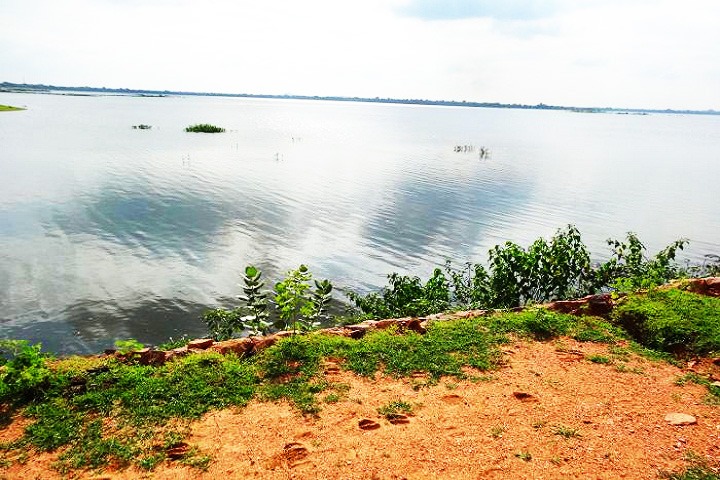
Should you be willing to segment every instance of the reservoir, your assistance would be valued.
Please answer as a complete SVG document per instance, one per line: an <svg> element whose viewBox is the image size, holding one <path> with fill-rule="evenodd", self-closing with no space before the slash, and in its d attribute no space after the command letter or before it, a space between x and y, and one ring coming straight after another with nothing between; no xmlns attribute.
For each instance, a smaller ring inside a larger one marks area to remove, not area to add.
<svg viewBox="0 0 720 480"><path fill-rule="evenodd" d="M645 115L297 100L206 97L79 96L0 93L0 103L28 108L24 112L0 112L0 337L41 341L45 349L62 353L88 353L111 347L115 340L133 338L152 344L185 334L200 336L207 332L199 316L208 308L235 305L242 270L249 263L262 268L269 285L300 264L307 264L316 278L329 278L336 287L335 298L343 300L342 288L365 292L384 286L388 272L426 276L445 261L486 263L488 248L509 240L524 246L569 224L576 225L597 261L609 256L606 238L623 238L628 230L636 233L652 253L683 236L691 239L683 258L700 264L706 254L720 254L720 115L649 114ZM210 123L227 129L218 134L186 133L184 128L196 123ZM132 129L143 123L151 129Z"/></svg>

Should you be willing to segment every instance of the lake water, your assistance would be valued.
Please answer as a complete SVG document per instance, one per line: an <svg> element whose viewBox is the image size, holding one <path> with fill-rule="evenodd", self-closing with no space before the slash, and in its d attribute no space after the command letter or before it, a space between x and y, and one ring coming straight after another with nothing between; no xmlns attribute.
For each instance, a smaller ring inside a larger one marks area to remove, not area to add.
<svg viewBox="0 0 720 480"><path fill-rule="evenodd" d="M698 262L704 254L720 253L720 166L720 116L587 114L571 112L204 97L172 97L66 96L0 93L0 103L29 107L26 111L0 114L0 336L38 341L55 352L90 352L111 346L116 339L133 338L152 344L180 334L202 335L206 329L199 317L204 308L233 305L243 267L251 262L261 267L272 282L304 262L318 278L330 278L336 286L365 291L385 285L385 274L395 271L425 276L445 260L486 262L487 249L508 239L525 245L570 223L577 225L597 259L608 255L604 240L634 230L653 252L682 236L692 240L687 256ZM184 126L208 122L227 128L223 134L186 134ZM151 130L133 130L136 124L152 124ZM479 147L490 149L489 158L480 158ZM455 151L457 145L475 147L475 151Z"/></svg>

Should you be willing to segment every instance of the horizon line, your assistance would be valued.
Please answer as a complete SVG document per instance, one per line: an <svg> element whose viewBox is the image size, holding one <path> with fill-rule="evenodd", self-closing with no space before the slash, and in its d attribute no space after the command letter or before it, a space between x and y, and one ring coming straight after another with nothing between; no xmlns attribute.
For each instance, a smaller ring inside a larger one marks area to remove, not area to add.
<svg viewBox="0 0 720 480"><path fill-rule="evenodd" d="M266 94L210 92L170 90L159 90L128 88L79 86L63 86L48 84L39 84L17 83L4 81L0 83L0 92L15 93L23 93L4 89L9 88L21 90L26 89L30 91L55 90L66 91L89 92L126 93L131 94L161 96L171 95L180 96L213 96L249 98L319 100L361 102L367 103L405 104L443 106L459 106L479 108L499 108L577 111L590 113L595 112L637 112L660 113L701 114L718 115L720 111L712 109L698 110L694 109L599 107L553 105L543 103L533 104L493 102L483 102L464 100L440 100L411 98L375 97L366 97L335 95Z"/></svg>

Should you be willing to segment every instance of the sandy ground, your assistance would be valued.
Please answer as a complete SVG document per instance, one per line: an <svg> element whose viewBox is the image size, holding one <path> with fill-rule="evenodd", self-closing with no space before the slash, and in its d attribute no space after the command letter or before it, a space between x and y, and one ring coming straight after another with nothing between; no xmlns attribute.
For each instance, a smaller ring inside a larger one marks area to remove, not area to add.
<svg viewBox="0 0 720 480"><path fill-rule="evenodd" d="M633 356L621 372L613 365L588 362L587 355L600 354L608 356L608 346L565 339L549 343L519 342L504 347L506 365L493 372L470 372L475 381L446 378L436 385L418 388L424 378L397 379L381 376L369 380L347 373L329 363L325 373L331 381L345 383L351 388L335 403L325 403L318 417L303 417L287 403L252 403L244 409L212 412L193 425L189 442L214 458L206 472L169 461L152 472L135 470L77 473L74 477L102 479L244 479L506 479L511 478L544 479L657 479L660 472L683 470L689 458L701 458L710 465L720 465L720 407L703 404L707 389L690 383L680 387L673 382L687 370ZM0 479L63 478L49 466L58 454L31 455L27 462L0 469ZM414 408L406 423L392 424L378 413L377 408L394 401L409 402ZM673 426L664 419L668 413L687 413L698 419L695 425ZM0 436L5 441L21 431L21 424L9 426ZM376 428L365 430L358 426L362 419L377 423ZM720 378L720 369L710 366L715 376Z"/></svg>

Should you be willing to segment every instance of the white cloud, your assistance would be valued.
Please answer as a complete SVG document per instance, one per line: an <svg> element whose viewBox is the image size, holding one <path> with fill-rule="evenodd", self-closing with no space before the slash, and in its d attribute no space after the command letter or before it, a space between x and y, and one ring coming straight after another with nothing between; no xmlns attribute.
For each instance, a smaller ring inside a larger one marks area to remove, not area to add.
<svg viewBox="0 0 720 480"><path fill-rule="evenodd" d="M3 22L0 32L0 81L202 91L450 99L505 102L688 108L720 108L720 71L716 59L720 57L720 3L713 0L659 1L642 0L497 2L478 0L431 2L425 0L361 1L219 0L204 2L165 0L150 3L133 0L66 0L0 0Z"/></svg>

